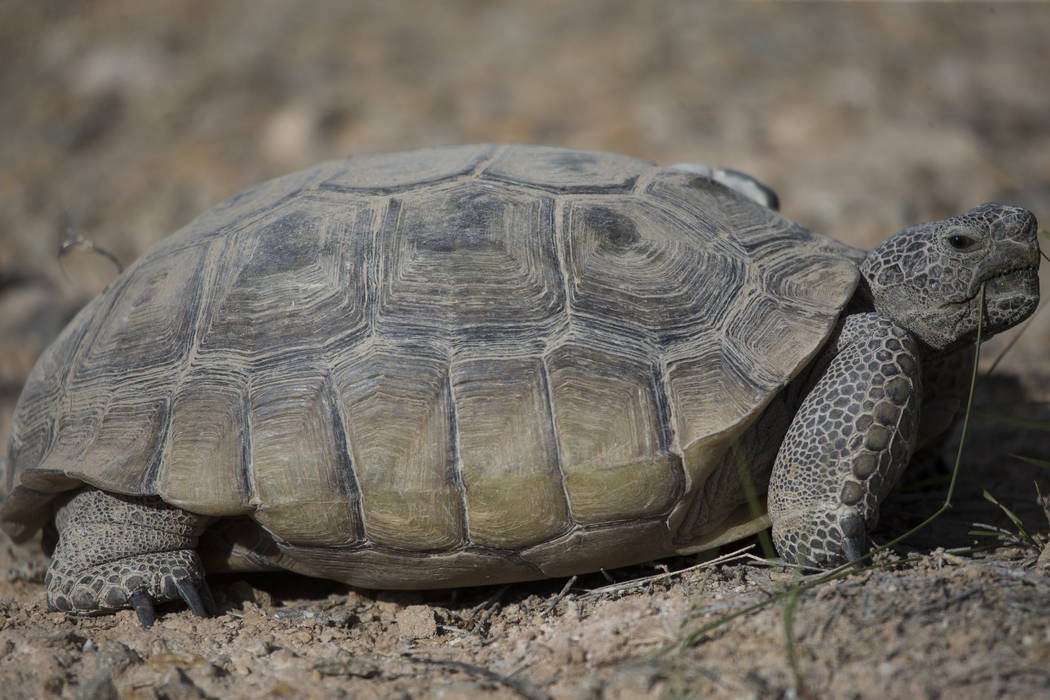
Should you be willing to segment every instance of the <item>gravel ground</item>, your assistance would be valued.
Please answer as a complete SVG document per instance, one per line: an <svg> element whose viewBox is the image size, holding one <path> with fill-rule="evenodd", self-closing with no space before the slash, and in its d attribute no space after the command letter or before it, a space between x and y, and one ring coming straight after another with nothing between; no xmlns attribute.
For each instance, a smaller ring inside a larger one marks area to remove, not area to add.
<svg viewBox="0 0 1050 700"><path fill-rule="evenodd" d="M658 161L723 164L753 173L779 191L786 215L815 230L867 247L909 223L956 214L986 200L1022 204L1050 222L1050 5L619 2L180 2L1 2L0 10L0 445L6 440L13 403L35 358L73 313L112 276L112 265L99 254L55 255L61 242L80 237L126 263L210 206L253 183L333 156L447 143L514 141L611 150ZM1048 431L1002 421L1003 416L1050 422L1050 313L1039 313L979 391L953 508L869 571L801 590L790 573L747 555L703 566L685 559L576 579L462 591L376 594L287 575L215 579L222 615L202 621L175 607L151 630L140 629L131 613L75 621L44 610L39 545L0 545L0 679L5 697L514 697L1050 697L1050 524L1032 482L1050 493L1050 476L1010 455L1050 459ZM933 460L914 469L884 509L883 541L922 520L944 500L946 470ZM983 488L1019 516L1028 538L980 493ZM999 539L971 534L977 521L1006 530ZM987 345L985 367L1014 335ZM936 449L951 464L958 435ZM725 619L748 606L773 600L756 611Z"/></svg>

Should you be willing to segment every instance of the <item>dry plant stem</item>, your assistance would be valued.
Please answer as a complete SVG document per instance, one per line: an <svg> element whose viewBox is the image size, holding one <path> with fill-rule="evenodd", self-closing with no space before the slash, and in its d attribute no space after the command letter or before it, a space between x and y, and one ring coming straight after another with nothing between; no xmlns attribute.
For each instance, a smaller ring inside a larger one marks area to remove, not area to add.
<svg viewBox="0 0 1050 700"><path fill-rule="evenodd" d="M1036 493L1037 502L1040 506L1049 526L1050 524L1050 495L1044 497L1037 481L1033 483Z"/></svg>
<svg viewBox="0 0 1050 700"><path fill-rule="evenodd" d="M576 581L578 577L573 574L567 581L559 593L549 605L542 611L541 616L544 616L550 613L568 594L571 587Z"/></svg>
<svg viewBox="0 0 1050 700"><path fill-rule="evenodd" d="M974 358L970 384L960 437L959 444L948 489L942 506L924 521L904 534L877 548L867 555L869 557L876 552L887 548L905 539L928 525L950 507L957 481L971 413L975 386L977 382L982 336L982 328L983 314L979 314L978 319ZM984 300L985 288L982 283L978 296L978 309L984 309Z"/></svg>
<svg viewBox="0 0 1050 700"><path fill-rule="evenodd" d="M1035 466L1050 470L1050 461L1037 459L1015 454L1011 454L1010 456Z"/></svg>
<svg viewBox="0 0 1050 700"><path fill-rule="evenodd" d="M684 569L643 577L601 587L576 596L577 599L585 599L599 597L606 594L630 589L653 583L660 580L681 575L697 570L707 568L739 559L745 558L754 545L747 546L721 556L717 558L699 563Z"/></svg>

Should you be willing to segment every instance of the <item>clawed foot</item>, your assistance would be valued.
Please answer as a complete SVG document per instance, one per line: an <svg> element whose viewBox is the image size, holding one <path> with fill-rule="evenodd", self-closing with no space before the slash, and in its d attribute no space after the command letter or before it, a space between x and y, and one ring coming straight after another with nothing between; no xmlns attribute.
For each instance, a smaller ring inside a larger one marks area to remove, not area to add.
<svg viewBox="0 0 1050 700"><path fill-rule="evenodd" d="M199 535L212 519L176 508L155 497L125 496L87 488L65 496L58 507L55 520L59 535L46 578L49 609L84 615L94 615L132 607L143 626L150 627L156 619L154 604L181 599L199 617L215 613L215 605L205 580L204 568L195 549Z"/></svg>
<svg viewBox="0 0 1050 700"><path fill-rule="evenodd" d="M793 529L775 526L773 535L778 551L785 561L810 569L829 570L855 561L867 554L870 548L866 525L859 514L846 510L831 518L821 519L817 522Z"/></svg>
<svg viewBox="0 0 1050 700"><path fill-rule="evenodd" d="M215 615L217 610L215 603L207 583L203 580L198 583L188 579L177 579L174 583L178 595L186 604L189 609L198 617L207 617ZM129 597L129 601L143 627L151 627L156 618L153 603L149 595L142 588L133 592ZM174 600L172 595L168 600Z"/></svg>
<svg viewBox="0 0 1050 700"><path fill-rule="evenodd" d="M193 550L181 550L173 552L159 552L133 556L78 571L64 570L53 563L46 580L48 588L47 598L50 609L84 615L100 614L127 607L133 607L143 627L150 627L156 619L154 604L181 599L196 616L203 617L215 614L216 606L206 582L199 558Z"/></svg>

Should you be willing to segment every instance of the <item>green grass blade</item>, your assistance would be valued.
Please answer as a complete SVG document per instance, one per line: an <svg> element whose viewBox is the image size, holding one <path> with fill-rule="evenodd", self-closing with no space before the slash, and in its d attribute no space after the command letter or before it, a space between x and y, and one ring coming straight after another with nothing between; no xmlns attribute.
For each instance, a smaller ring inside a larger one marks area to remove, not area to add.
<svg viewBox="0 0 1050 700"><path fill-rule="evenodd" d="M1050 470L1050 461L1028 457L1011 453L1009 456L1029 464L1049 470Z"/></svg>
<svg viewBox="0 0 1050 700"><path fill-rule="evenodd" d="M1019 538L1039 551L1040 547L1028 533L1024 527L1020 518L1008 508L997 500L991 493L986 490L982 489L982 496L988 501L998 506L1007 517L1013 524L1017 531Z"/></svg>
<svg viewBox="0 0 1050 700"><path fill-rule="evenodd" d="M995 413L980 411L976 411L975 415L982 419L1028 429L1032 429L1050 432L1050 422L1032 419L1027 419Z"/></svg>

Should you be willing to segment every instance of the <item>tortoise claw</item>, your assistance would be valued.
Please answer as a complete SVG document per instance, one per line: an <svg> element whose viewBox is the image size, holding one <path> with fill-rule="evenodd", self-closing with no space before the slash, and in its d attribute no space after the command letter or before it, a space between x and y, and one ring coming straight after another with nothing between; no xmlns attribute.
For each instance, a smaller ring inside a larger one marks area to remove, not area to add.
<svg viewBox="0 0 1050 700"><path fill-rule="evenodd" d="M214 615L216 608L213 597L206 582L202 581L199 585L189 578L179 578L174 583L179 595L191 611L198 617L208 617ZM141 625L145 628L151 628L156 620L156 612L152 601L148 593L143 589L137 589L129 595L128 601L136 613Z"/></svg>
<svg viewBox="0 0 1050 700"><path fill-rule="evenodd" d="M199 586L190 578L180 578L175 581L175 585L181 598L192 612L198 617L207 617L214 614L214 601L205 581L201 581Z"/></svg>
<svg viewBox="0 0 1050 700"><path fill-rule="evenodd" d="M842 550L847 562L854 562L861 558L867 551L867 542L865 537L844 537L842 541Z"/></svg>
<svg viewBox="0 0 1050 700"><path fill-rule="evenodd" d="M146 592L142 589L138 589L129 595L129 601L136 613L141 625L145 628L152 627L156 619L155 611L151 600Z"/></svg>
<svg viewBox="0 0 1050 700"><path fill-rule="evenodd" d="M218 612L218 608L206 580L202 580L198 590L200 594L205 610L208 616L215 616Z"/></svg>

